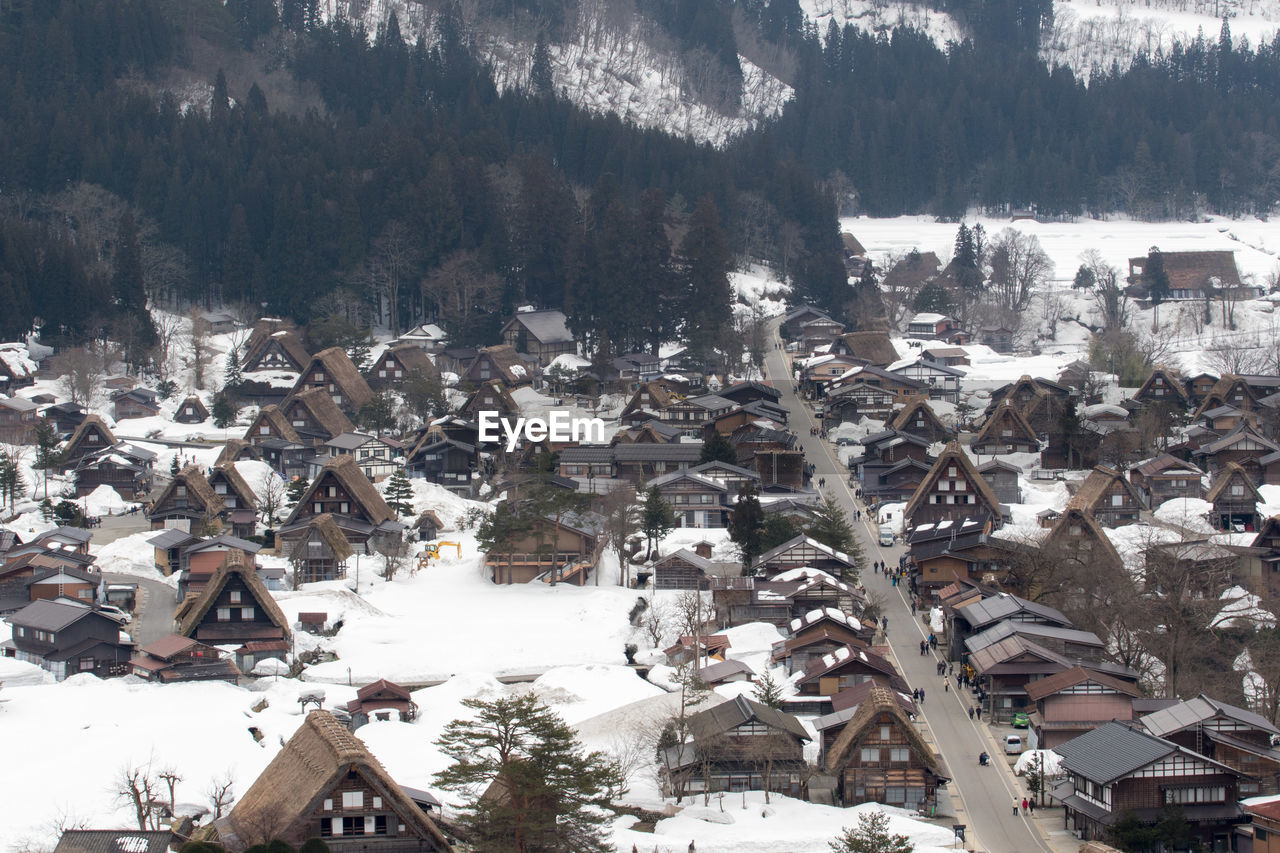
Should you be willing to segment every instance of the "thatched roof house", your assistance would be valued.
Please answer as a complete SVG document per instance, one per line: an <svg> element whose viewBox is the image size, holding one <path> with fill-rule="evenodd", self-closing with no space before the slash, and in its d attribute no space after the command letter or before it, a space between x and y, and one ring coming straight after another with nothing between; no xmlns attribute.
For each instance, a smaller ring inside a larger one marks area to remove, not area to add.
<svg viewBox="0 0 1280 853"><path fill-rule="evenodd" d="M214 490L200 467L191 465L180 470L147 509L146 515L153 529L162 529L168 519L185 519L190 520L221 515L225 508L224 500Z"/></svg>
<svg viewBox="0 0 1280 853"><path fill-rule="evenodd" d="M292 395L298 395L309 389L317 388L325 390L336 404L346 412L353 413L357 411L374 396L373 391L345 351L338 347L331 347L314 355L300 376L292 391Z"/></svg>
<svg viewBox="0 0 1280 853"><path fill-rule="evenodd" d="M332 806L359 800L364 821L382 826L381 832L361 834L359 848L374 853L383 849L412 849L442 853L453 850L443 832L407 795L365 745L326 710L312 711L300 727L225 817L214 823L219 842L234 852L278 838L297 846L308 838L330 836L330 841L340 843L343 834L333 831L332 821L343 822L342 810ZM326 822L330 832L324 832Z"/></svg>
<svg viewBox="0 0 1280 853"><path fill-rule="evenodd" d="M230 549L204 588L198 593L189 594L174 612L175 633L213 644L236 641L288 639L292 636L289 622L257 573L254 563L240 549Z"/></svg>
<svg viewBox="0 0 1280 853"><path fill-rule="evenodd" d="M345 433L356 431L354 425L337 404L333 395L321 388L312 388L292 395L282 405L281 412L297 433L312 443L321 444Z"/></svg>
<svg viewBox="0 0 1280 853"><path fill-rule="evenodd" d="M343 455L329 459L295 507L287 522L289 526L305 518L325 512L358 518L373 525L395 520L395 516L381 495L360 469L352 457ZM335 487L332 495L329 491L330 486ZM346 511L340 509L345 503ZM317 511L317 504L322 507Z"/></svg>
<svg viewBox="0 0 1280 853"><path fill-rule="evenodd" d="M261 408L258 415L246 431L244 438L247 443L256 444L273 438L298 444L304 443L302 439L278 406L274 405L268 405Z"/></svg>
<svg viewBox="0 0 1280 853"><path fill-rule="evenodd" d="M85 416L68 440L62 454L63 463L69 465L85 456L115 445L117 441L111 430L100 416L93 414Z"/></svg>
<svg viewBox="0 0 1280 853"><path fill-rule="evenodd" d="M841 335L837 347L841 347L848 354L866 361L872 365L888 365L898 360L898 355L886 331L856 331Z"/></svg>

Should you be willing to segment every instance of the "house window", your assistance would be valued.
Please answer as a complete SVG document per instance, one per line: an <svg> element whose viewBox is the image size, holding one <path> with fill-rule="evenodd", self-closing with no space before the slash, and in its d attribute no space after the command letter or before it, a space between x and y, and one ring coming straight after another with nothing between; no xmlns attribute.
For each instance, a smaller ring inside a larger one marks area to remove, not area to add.
<svg viewBox="0 0 1280 853"><path fill-rule="evenodd" d="M862 748L860 754L861 761L865 763L870 762L878 762L880 759L880 750L876 748Z"/></svg>
<svg viewBox="0 0 1280 853"><path fill-rule="evenodd" d="M1231 495L1236 497L1243 496L1244 492L1244 486L1236 484L1231 486Z"/></svg>
<svg viewBox="0 0 1280 853"><path fill-rule="evenodd" d="M313 512L316 514L323 514L323 504L319 502L315 502L313 505Z"/></svg>
<svg viewBox="0 0 1280 853"><path fill-rule="evenodd" d="M879 736L880 740L885 741L889 740L891 735L891 730L889 726L880 726L879 731Z"/></svg>
<svg viewBox="0 0 1280 853"><path fill-rule="evenodd" d="M327 487L326 494L329 497L337 497L337 489L335 485L331 485Z"/></svg>
<svg viewBox="0 0 1280 853"><path fill-rule="evenodd" d="M263 425L259 427L259 434L266 435L270 434L270 427L267 425Z"/></svg>
<svg viewBox="0 0 1280 853"><path fill-rule="evenodd" d="M363 791L344 791L342 795L343 805L343 809L359 808L363 808Z"/></svg>
<svg viewBox="0 0 1280 853"><path fill-rule="evenodd" d="M323 802L323 811L333 811L333 802L332 798L326 798Z"/></svg>
<svg viewBox="0 0 1280 853"><path fill-rule="evenodd" d="M1165 789L1165 802L1172 804L1218 803L1225 801L1225 786L1198 786L1196 787Z"/></svg>
<svg viewBox="0 0 1280 853"><path fill-rule="evenodd" d="M349 513L349 502L340 502L340 511L343 515Z"/></svg>
<svg viewBox="0 0 1280 853"><path fill-rule="evenodd" d="M1121 507L1123 504L1123 495L1119 494L1115 494L1111 496L1111 503L1112 507Z"/></svg>
<svg viewBox="0 0 1280 853"><path fill-rule="evenodd" d="M217 608L217 621L222 622L229 622L231 618L231 608L227 607Z"/></svg>
<svg viewBox="0 0 1280 853"><path fill-rule="evenodd" d="M237 604L241 602L241 597L242 593L238 590L233 590L229 592L230 599L230 603Z"/></svg>
<svg viewBox="0 0 1280 853"><path fill-rule="evenodd" d="M90 671L94 669L94 659L91 657L85 657L79 659L79 667L80 671Z"/></svg>
<svg viewBox="0 0 1280 853"><path fill-rule="evenodd" d="M894 748L890 750L890 762L905 762L909 761L909 748Z"/></svg>
<svg viewBox="0 0 1280 853"><path fill-rule="evenodd" d="M187 493L186 485L178 485L175 489L175 495L179 497L185 497Z"/></svg>
<svg viewBox="0 0 1280 853"><path fill-rule="evenodd" d="M342 820L342 836L363 834L363 817L344 817Z"/></svg>
<svg viewBox="0 0 1280 853"><path fill-rule="evenodd" d="M215 486L215 492L220 495L227 495L227 487L225 483L217 483Z"/></svg>
<svg viewBox="0 0 1280 853"><path fill-rule="evenodd" d="M379 369L378 374L379 378L387 378L387 372L385 368L383 369Z"/></svg>
<svg viewBox="0 0 1280 853"><path fill-rule="evenodd" d="M321 818L320 823L320 837L332 837L332 818ZM332 802L327 800L326 803L330 803Z"/></svg>
<svg viewBox="0 0 1280 853"><path fill-rule="evenodd" d="M242 607L240 611L242 621L252 621L255 617L255 608L250 606L248 607Z"/></svg>
<svg viewBox="0 0 1280 853"><path fill-rule="evenodd" d="M376 809L381 809L383 806L383 802L381 796L374 796L372 799L372 807Z"/></svg>
<svg viewBox="0 0 1280 853"><path fill-rule="evenodd" d="M387 835L387 817L384 815L378 815L374 817L374 834L379 835Z"/></svg>

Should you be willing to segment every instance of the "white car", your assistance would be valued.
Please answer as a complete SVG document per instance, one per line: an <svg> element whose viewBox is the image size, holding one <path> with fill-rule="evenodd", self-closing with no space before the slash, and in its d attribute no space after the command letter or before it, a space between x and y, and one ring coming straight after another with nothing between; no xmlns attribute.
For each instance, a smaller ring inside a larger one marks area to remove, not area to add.
<svg viewBox="0 0 1280 853"><path fill-rule="evenodd" d="M1008 755L1018 755L1022 753L1023 749L1023 741L1020 735L1016 734L1008 734L1003 737L1004 752Z"/></svg>

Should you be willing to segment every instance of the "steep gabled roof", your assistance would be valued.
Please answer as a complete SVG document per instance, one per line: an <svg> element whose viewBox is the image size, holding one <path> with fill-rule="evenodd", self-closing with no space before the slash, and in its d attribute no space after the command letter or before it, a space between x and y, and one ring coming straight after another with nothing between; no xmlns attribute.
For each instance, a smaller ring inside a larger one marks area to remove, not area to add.
<svg viewBox="0 0 1280 853"><path fill-rule="evenodd" d="M351 515L363 515L371 524L376 525L395 518L382 496L365 475L351 456L341 455L329 459L298 502L286 523L294 524L310 505L316 492L328 477L334 477L358 507L360 512L353 505Z"/></svg>
<svg viewBox="0 0 1280 853"><path fill-rule="evenodd" d="M178 472L156 499L152 501L148 514L168 500L179 485L185 486L189 495L193 495L203 503L205 512L211 514L221 513L225 508L225 502L214 490L200 468L194 465L189 465Z"/></svg>
<svg viewBox="0 0 1280 853"><path fill-rule="evenodd" d="M906 737L912 750L932 773L941 775L940 756L925 742L892 690L877 686L871 688L866 698L857 705L855 711L828 751L826 758L826 768L828 773L838 773L862 738L868 726L882 714L888 714L893 720L900 733Z"/></svg>
<svg viewBox="0 0 1280 853"><path fill-rule="evenodd" d="M329 548L338 562L342 562L349 558L355 552L330 513L323 513L310 518L301 538L305 538L314 530Z"/></svg>
<svg viewBox="0 0 1280 853"><path fill-rule="evenodd" d="M1179 404L1186 405L1189 399L1182 378L1173 370L1157 365L1152 371L1133 397L1142 398L1149 394L1153 399L1155 395L1152 389L1159 387L1163 389L1173 389L1165 393L1176 397ZM1155 383L1157 379L1164 381L1159 386Z"/></svg>
<svg viewBox="0 0 1280 853"><path fill-rule="evenodd" d="M1159 474L1171 469L1183 468L1194 475L1201 476L1206 473L1197 466L1168 453L1163 453L1139 463L1135 468L1141 474L1148 477Z"/></svg>
<svg viewBox="0 0 1280 853"><path fill-rule="evenodd" d="M254 509L257 505L257 495L244 479L233 462L223 462L216 465L209 478L211 484L221 478L226 480L230 488L240 500L243 508Z"/></svg>
<svg viewBox="0 0 1280 853"><path fill-rule="evenodd" d="M294 443L303 444L302 439L278 406L273 404L262 407L258 414L245 433L244 440L250 443L257 437L257 429L264 423L269 426L276 437Z"/></svg>
<svg viewBox="0 0 1280 853"><path fill-rule="evenodd" d="M950 432L942 423L929 404L927 397L917 396L908 401L901 409L897 410L885 425L886 430L895 430L903 432L910 432L908 428L917 417L921 416L928 422L932 429L942 433Z"/></svg>
<svg viewBox="0 0 1280 853"><path fill-rule="evenodd" d="M1142 500L1135 487L1119 470L1102 465L1098 465L1090 472L1076 493L1067 503L1067 509L1078 509L1092 513L1112 485L1119 483L1136 506L1142 507Z"/></svg>
<svg viewBox="0 0 1280 853"><path fill-rule="evenodd" d="M575 341L567 326L567 318L563 312L553 309L546 310L518 312L503 327L504 332L515 324L523 326L527 332L542 344L568 343Z"/></svg>
<svg viewBox="0 0 1280 853"><path fill-rule="evenodd" d="M1030 442L1034 445L1038 445L1038 436L1019 410L1013 404L1010 398L1006 396L987 420L979 432L971 441L970 446L975 448L989 444L998 444L1021 440ZM1012 436L1001 436L996 430L1008 429L1012 431Z"/></svg>
<svg viewBox="0 0 1280 853"><path fill-rule="evenodd" d="M326 385L330 380L353 409L359 409L375 395L354 363L343 349L335 346L326 349L314 355L302 372L293 390L294 397L309 386L307 380L314 367L322 367L326 375Z"/></svg>
<svg viewBox="0 0 1280 853"><path fill-rule="evenodd" d="M501 374L499 379L509 385L520 385L528 383L532 380L531 370L513 347L505 344L483 347L478 351L476 360L468 371L468 375L481 360L484 355L488 357Z"/></svg>
<svg viewBox="0 0 1280 853"><path fill-rule="evenodd" d="M1068 549L1081 559L1088 559L1091 563L1103 558L1114 568L1123 568L1124 562L1111 540L1106 534L1092 512L1076 507L1069 506L1060 516L1040 546L1042 551L1052 547ZM1081 538L1087 536L1092 544L1086 549L1080 548ZM1080 527L1080 533L1075 534L1071 532L1074 527Z"/></svg>
<svg viewBox="0 0 1280 853"><path fill-rule="evenodd" d="M291 321L267 318L257 321L245 345L241 364L247 367L254 365L273 341L279 346L300 371L310 362L311 357Z"/></svg>
<svg viewBox="0 0 1280 853"><path fill-rule="evenodd" d="M872 365L886 365L898 360L897 352L892 343L887 332L881 331L856 331L841 335L840 339L851 355L857 358L863 359Z"/></svg>
<svg viewBox="0 0 1280 853"><path fill-rule="evenodd" d="M409 371L424 375L438 382L440 378L438 369L424 349L412 344L400 344L391 347L383 353L379 360L380 363L389 356L393 357Z"/></svg>
<svg viewBox="0 0 1280 853"><path fill-rule="evenodd" d="M969 486L981 499L986 505L986 510L998 518L1000 511L1000 503L990 485L977 470L957 441L953 440L947 444L913 494L904 511L904 518L910 519L921 506L950 465L956 465L959 474L965 478Z"/></svg>
<svg viewBox="0 0 1280 853"><path fill-rule="evenodd" d="M216 824L220 835L231 834L239 842L235 847L267 841L259 836L270 827L276 830L272 837L289 836L303 829L308 836L310 831L306 824L325 798L332 793L351 771L356 771L414 833L431 842L436 853L447 853L451 848L446 838L430 817L411 801L359 738L352 734L327 711L317 710L312 712L235 805L225 819Z"/></svg>
<svg viewBox="0 0 1280 853"><path fill-rule="evenodd" d="M1210 503L1216 502L1222 495L1228 485L1234 481L1239 481L1247 487L1249 493L1253 496L1255 503L1264 502L1263 498L1245 470L1237 462L1228 462L1223 468L1219 470L1205 498Z"/></svg>
<svg viewBox="0 0 1280 853"><path fill-rule="evenodd" d="M95 414L88 414L76 428L68 440L66 447L67 451L78 448L79 443L83 440L84 436L91 431L95 431L103 436L103 443L92 448L96 450L102 447L115 445L117 440L110 429L102 418Z"/></svg>
<svg viewBox="0 0 1280 853"><path fill-rule="evenodd" d="M283 404L282 412L290 421L298 407L304 409L317 424L331 437L355 431L355 427L335 402L327 390L322 388L310 388L290 396Z"/></svg>
<svg viewBox="0 0 1280 853"><path fill-rule="evenodd" d="M255 567L242 550L232 549L227 552L225 557L201 592L187 597L175 611L174 618L178 625L178 633L184 636L192 636L229 581L234 577L238 577L248 590L255 603L282 632L285 638L290 638L291 632L287 618L258 575Z"/></svg>

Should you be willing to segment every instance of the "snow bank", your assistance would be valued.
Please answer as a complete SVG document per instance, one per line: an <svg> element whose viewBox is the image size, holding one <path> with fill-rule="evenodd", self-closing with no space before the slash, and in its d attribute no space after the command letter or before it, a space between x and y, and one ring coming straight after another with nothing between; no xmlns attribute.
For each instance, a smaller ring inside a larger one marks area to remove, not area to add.
<svg viewBox="0 0 1280 853"><path fill-rule="evenodd" d="M770 796L770 805L765 805L763 792L752 791L744 793L726 793L722 799L713 796L709 810L695 797L681 813L658 822L651 834L629 830L631 819L619 820L612 839L617 851L628 851L634 843L638 849L685 850L692 842L700 853L775 853L781 849L797 853L829 853L828 842L838 836L844 827L857 827L858 815L871 811L883 811L889 816L889 833L906 835L918 853L937 853L950 848L954 838L951 828L936 826L913 818L913 814L904 810L872 804L843 808L813 804L775 794Z"/></svg>
<svg viewBox="0 0 1280 853"><path fill-rule="evenodd" d="M82 505L87 515L94 516L104 516L121 514L129 508L130 504L126 503L116 490L108 485L102 484L82 500Z"/></svg>
<svg viewBox="0 0 1280 853"><path fill-rule="evenodd" d="M1272 628L1276 626L1276 616L1261 606L1261 598L1241 586L1233 586L1223 591L1219 599L1226 603L1211 622L1209 627L1214 628Z"/></svg>
<svg viewBox="0 0 1280 853"><path fill-rule="evenodd" d="M146 541L158 535L160 531L147 530L114 541L98 547L91 544L91 552L97 554L97 567L105 572L130 575L173 583L176 587L177 575L165 578L155 566L155 548Z"/></svg>
<svg viewBox="0 0 1280 853"><path fill-rule="evenodd" d="M1206 521L1212 509L1212 504L1205 500L1193 498L1179 498L1167 501L1156 508L1154 515L1156 519L1179 526L1192 532L1211 534L1216 530Z"/></svg>
<svg viewBox="0 0 1280 853"><path fill-rule="evenodd" d="M1020 754L1014 765L1014 771L1016 775L1026 775L1033 767L1033 761L1037 755L1043 763L1044 774L1048 777L1054 777L1062 775L1063 771L1060 757L1057 753L1051 750L1027 750Z"/></svg>

